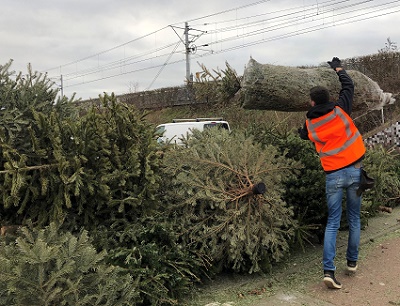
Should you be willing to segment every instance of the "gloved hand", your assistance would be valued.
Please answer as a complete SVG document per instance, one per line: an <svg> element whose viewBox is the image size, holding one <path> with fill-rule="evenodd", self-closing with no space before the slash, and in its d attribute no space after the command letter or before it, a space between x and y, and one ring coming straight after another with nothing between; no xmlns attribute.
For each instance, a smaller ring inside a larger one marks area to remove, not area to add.
<svg viewBox="0 0 400 306"><path fill-rule="evenodd" d="M332 69L336 71L336 68L341 67L341 62L339 58L337 57L333 57L332 61L328 61L327 63L329 64Z"/></svg>
<svg viewBox="0 0 400 306"><path fill-rule="evenodd" d="M303 134L302 133L302 127L299 127L301 128L297 128L299 129L297 130L299 135Z"/></svg>

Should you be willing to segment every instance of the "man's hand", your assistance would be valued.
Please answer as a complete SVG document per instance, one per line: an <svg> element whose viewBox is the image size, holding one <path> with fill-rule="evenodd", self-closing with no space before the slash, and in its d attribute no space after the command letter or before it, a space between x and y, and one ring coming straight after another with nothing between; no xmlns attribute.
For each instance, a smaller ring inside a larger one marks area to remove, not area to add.
<svg viewBox="0 0 400 306"><path fill-rule="evenodd" d="M341 62L339 58L337 57L333 57L332 61L328 61L327 63L329 64L332 69L336 71L337 68L341 68Z"/></svg>
<svg viewBox="0 0 400 306"><path fill-rule="evenodd" d="M301 139L306 140L310 139L309 138L308 135L308 131L305 124L304 125L304 126L297 129L299 130L297 130L299 135Z"/></svg>
<svg viewBox="0 0 400 306"><path fill-rule="evenodd" d="M299 135L303 134L302 133L302 127L299 127L301 128L297 128L299 129L297 130Z"/></svg>

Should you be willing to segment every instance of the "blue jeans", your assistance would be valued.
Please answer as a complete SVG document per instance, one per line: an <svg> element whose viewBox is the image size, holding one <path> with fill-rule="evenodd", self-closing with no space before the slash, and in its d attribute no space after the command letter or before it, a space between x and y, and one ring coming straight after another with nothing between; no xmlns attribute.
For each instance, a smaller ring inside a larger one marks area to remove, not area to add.
<svg viewBox="0 0 400 306"><path fill-rule="evenodd" d="M349 227L348 242L346 256L346 260L354 261L358 261L358 251L360 240L360 234L361 224L360 220L361 198L357 196L356 192L360 184L361 168L353 165L326 175L326 193L328 209L328 217L324 239L323 262L323 269L328 270L335 271L334 259L336 254L336 239L340 224L342 212L342 200L344 191L346 191L346 214Z"/></svg>

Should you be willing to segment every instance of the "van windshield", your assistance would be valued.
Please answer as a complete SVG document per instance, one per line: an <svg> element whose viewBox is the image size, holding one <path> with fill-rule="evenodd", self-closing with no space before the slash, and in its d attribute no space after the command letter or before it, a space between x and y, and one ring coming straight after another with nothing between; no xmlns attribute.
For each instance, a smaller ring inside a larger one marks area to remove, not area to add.
<svg viewBox="0 0 400 306"><path fill-rule="evenodd" d="M161 126L157 127L157 128L155 132L157 134L163 135L161 134L163 134L165 130L165 126Z"/></svg>
<svg viewBox="0 0 400 306"><path fill-rule="evenodd" d="M204 129L215 127L216 127L229 130L229 127L227 123L213 122L205 124L204 125Z"/></svg>

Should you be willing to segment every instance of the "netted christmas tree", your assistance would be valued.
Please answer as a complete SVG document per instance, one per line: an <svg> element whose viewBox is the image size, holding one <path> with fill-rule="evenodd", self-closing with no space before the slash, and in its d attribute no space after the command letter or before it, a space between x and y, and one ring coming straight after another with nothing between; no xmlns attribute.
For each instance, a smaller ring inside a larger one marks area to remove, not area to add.
<svg viewBox="0 0 400 306"><path fill-rule="evenodd" d="M214 268L250 272L267 271L273 263L283 258L289 250L289 242L293 234L296 223L292 218L292 210L282 201L283 187L283 180L294 174L297 164L279 153L274 146L263 147L239 132L230 134L226 131L212 129L202 133L195 131L187 146L166 152L164 159L165 169L171 180L170 185L165 186L166 193L167 209L177 225L181 228L183 241L187 246L200 252L207 258L211 258Z"/></svg>

